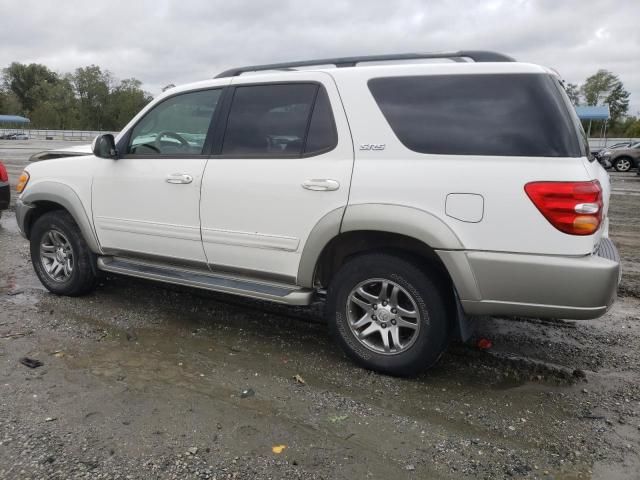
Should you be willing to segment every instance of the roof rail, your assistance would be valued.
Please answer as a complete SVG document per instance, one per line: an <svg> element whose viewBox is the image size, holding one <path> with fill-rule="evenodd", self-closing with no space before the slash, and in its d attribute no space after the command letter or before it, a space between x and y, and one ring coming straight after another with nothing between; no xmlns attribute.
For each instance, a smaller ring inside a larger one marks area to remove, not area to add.
<svg viewBox="0 0 640 480"><path fill-rule="evenodd" d="M405 60L430 59L448 58L457 61L463 61L462 58L469 58L476 62L512 62L516 60L511 57L500 53L489 51L474 51L470 50L447 53L414 53L381 55L361 56L323 59L281 63L249 66L233 68L219 74L214 78L220 78L238 76L246 72L253 72L257 71L291 69L297 67L305 67L323 65L334 65L337 67L355 67L358 63L367 62Z"/></svg>

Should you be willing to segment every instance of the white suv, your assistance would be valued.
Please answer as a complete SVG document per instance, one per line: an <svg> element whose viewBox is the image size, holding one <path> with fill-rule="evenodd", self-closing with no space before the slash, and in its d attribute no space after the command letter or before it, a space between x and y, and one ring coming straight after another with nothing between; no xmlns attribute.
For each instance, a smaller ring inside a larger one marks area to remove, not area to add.
<svg viewBox="0 0 640 480"><path fill-rule="evenodd" d="M467 51L448 54L342 58L232 69L206 81L171 89L152 101L117 136L103 135L94 141L93 155L44 161L29 165L20 180L17 218L21 231L30 240L33 266L43 284L55 294L80 295L94 288L99 270L303 306L326 295L326 315L331 330L344 351L364 367L397 375L412 375L434 364L452 337L466 336L469 315L510 315L583 319L601 316L614 300L619 279L619 258L606 230L610 188L607 173L590 156L584 133L555 72L492 52ZM455 61L423 62L435 58Z"/></svg>

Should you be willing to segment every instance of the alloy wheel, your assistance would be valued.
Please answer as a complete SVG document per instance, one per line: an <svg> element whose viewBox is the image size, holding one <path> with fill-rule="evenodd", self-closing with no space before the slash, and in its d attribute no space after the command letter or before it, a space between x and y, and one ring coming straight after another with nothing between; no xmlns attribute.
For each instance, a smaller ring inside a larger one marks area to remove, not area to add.
<svg viewBox="0 0 640 480"><path fill-rule="evenodd" d="M40 259L44 270L51 279L58 282L65 282L71 277L74 266L74 258L72 246L69 241L63 233L55 229L51 229L43 235L40 245Z"/></svg>
<svg viewBox="0 0 640 480"><path fill-rule="evenodd" d="M403 353L413 345L418 337L421 321L421 316L414 298L408 291L397 283L387 279L375 278L359 283L349 294L346 307L349 327L353 335L363 346L376 353L386 355L392 355Z"/></svg>
<svg viewBox="0 0 640 480"><path fill-rule="evenodd" d="M616 162L616 169L621 172L625 172L630 170L631 168L631 164L629 160L625 159L621 159L617 161Z"/></svg>

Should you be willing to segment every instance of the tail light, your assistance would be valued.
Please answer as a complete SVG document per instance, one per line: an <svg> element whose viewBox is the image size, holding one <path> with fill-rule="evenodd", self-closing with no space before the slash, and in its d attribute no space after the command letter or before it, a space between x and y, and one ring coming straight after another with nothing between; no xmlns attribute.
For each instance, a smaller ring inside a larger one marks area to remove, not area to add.
<svg viewBox="0 0 640 480"><path fill-rule="evenodd" d="M8 174L6 169L3 163L1 161L0 163L0 182L3 183L8 183Z"/></svg>
<svg viewBox="0 0 640 480"><path fill-rule="evenodd" d="M565 233L573 235L590 235L596 232L601 224L603 205L601 184L595 180L587 182L533 182L525 185L525 191L534 204L546 219L556 228Z"/></svg>

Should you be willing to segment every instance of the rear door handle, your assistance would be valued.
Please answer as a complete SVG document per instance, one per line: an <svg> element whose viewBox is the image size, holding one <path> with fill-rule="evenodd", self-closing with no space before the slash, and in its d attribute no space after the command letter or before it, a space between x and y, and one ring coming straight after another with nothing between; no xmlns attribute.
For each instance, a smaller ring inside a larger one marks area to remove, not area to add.
<svg viewBox="0 0 640 480"><path fill-rule="evenodd" d="M175 173L173 174L169 174L166 178L166 182L172 184L188 184L192 183L193 179L192 175L187 174Z"/></svg>
<svg viewBox="0 0 640 480"><path fill-rule="evenodd" d="M302 185L303 188L313 191L333 191L339 189L340 185L338 181L330 179L310 179L303 182Z"/></svg>

